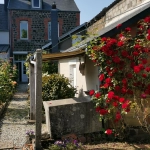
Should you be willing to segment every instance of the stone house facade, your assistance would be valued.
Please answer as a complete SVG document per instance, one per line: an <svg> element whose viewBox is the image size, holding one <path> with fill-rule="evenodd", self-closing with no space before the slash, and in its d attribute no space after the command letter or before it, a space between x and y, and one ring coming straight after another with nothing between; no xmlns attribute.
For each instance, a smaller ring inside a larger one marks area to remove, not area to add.
<svg viewBox="0 0 150 150"><path fill-rule="evenodd" d="M80 12L74 1L75 0L64 0L58 1L60 0L55 0L55 4L53 0L5 0L5 5L7 6L8 12L9 23L10 35L10 57L12 57L14 62L17 66L19 70L19 81L23 82L27 82L28 80L26 74L26 69L24 65L25 60L28 53L31 53L35 51L35 50L52 41L52 36L53 32L57 30L58 37L74 28L80 24ZM57 12L57 17L53 17L53 19L51 19L52 18L53 4L56 8ZM52 26L52 22L54 18L54 20L57 20L58 24L57 23L58 28L55 28L55 25Z"/></svg>

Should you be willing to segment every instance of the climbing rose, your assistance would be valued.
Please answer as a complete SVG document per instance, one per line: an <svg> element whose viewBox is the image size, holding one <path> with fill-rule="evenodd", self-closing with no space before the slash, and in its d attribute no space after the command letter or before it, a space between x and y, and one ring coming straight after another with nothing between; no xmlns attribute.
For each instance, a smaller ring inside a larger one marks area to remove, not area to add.
<svg viewBox="0 0 150 150"><path fill-rule="evenodd" d="M100 98L101 95L98 91L95 95L96 98Z"/></svg>
<svg viewBox="0 0 150 150"><path fill-rule="evenodd" d="M141 71L139 66L134 66L134 71L135 73L139 73Z"/></svg>
<svg viewBox="0 0 150 150"><path fill-rule="evenodd" d="M90 96L93 96L95 92L94 90L90 90L89 93Z"/></svg>
<svg viewBox="0 0 150 150"><path fill-rule="evenodd" d="M121 119L121 115L120 112L117 112L116 115L115 122L119 121Z"/></svg>
<svg viewBox="0 0 150 150"><path fill-rule="evenodd" d="M123 57L127 57L128 56L128 52L125 50L124 49L121 53Z"/></svg>
<svg viewBox="0 0 150 150"><path fill-rule="evenodd" d="M110 91L108 94L108 98L111 99L113 98L114 94L114 92Z"/></svg>
<svg viewBox="0 0 150 150"><path fill-rule="evenodd" d="M149 23L150 23L150 17L146 17L144 20L144 22Z"/></svg>
<svg viewBox="0 0 150 150"><path fill-rule="evenodd" d="M108 78L104 81L108 84L111 83L111 78Z"/></svg>
<svg viewBox="0 0 150 150"><path fill-rule="evenodd" d="M102 74L99 76L99 80L102 81L104 80L104 74Z"/></svg>
<svg viewBox="0 0 150 150"><path fill-rule="evenodd" d="M146 74L142 74L142 77L145 78L148 76Z"/></svg>
<svg viewBox="0 0 150 150"><path fill-rule="evenodd" d="M129 107L129 100L126 100L125 103L122 104L122 108L124 109L128 109L126 108Z"/></svg>
<svg viewBox="0 0 150 150"><path fill-rule="evenodd" d="M120 98L119 101L121 103L123 103L125 100L125 98Z"/></svg>
<svg viewBox="0 0 150 150"><path fill-rule="evenodd" d="M99 115L106 115L108 112L108 110L104 109L100 109L99 113L101 114Z"/></svg>
<svg viewBox="0 0 150 150"><path fill-rule="evenodd" d="M118 29L123 25L121 24L119 24L115 27Z"/></svg>
<svg viewBox="0 0 150 150"><path fill-rule="evenodd" d="M121 60L120 59L118 56L115 56L113 59L114 62L116 63L120 63Z"/></svg>
<svg viewBox="0 0 150 150"><path fill-rule="evenodd" d="M111 135L112 134L112 130L110 129L108 129L104 132L108 135Z"/></svg>
<svg viewBox="0 0 150 150"><path fill-rule="evenodd" d="M124 46L122 45L125 44L121 41L120 41L117 43L118 47Z"/></svg>
<svg viewBox="0 0 150 150"><path fill-rule="evenodd" d="M131 30L132 29L128 27L124 29L126 30L124 31L130 32Z"/></svg>

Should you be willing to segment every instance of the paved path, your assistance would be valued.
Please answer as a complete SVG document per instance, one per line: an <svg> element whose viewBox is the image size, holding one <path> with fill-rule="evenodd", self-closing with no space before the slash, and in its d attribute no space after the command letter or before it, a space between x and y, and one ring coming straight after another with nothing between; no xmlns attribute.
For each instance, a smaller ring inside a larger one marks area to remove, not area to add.
<svg viewBox="0 0 150 150"><path fill-rule="evenodd" d="M17 147L21 147L25 144L26 140L26 131L31 130L33 130L34 132L35 126L33 123L32 125L27 123L28 117L28 111L29 111L27 102L28 94L27 92L28 86L27 84L20 84L17 88L17 90L5 113L3 118L0 121L0 148L9 146L8 147L13 145Z"/></svg>

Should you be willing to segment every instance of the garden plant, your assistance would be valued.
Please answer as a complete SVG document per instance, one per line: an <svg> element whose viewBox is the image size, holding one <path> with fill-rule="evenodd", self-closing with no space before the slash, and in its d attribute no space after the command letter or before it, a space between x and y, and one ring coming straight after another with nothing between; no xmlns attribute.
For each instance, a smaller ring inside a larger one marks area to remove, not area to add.
<svg viewBox="0 0 150 150"><path fill-rule="evenodd" d="M150 61L149 57L150 47L150 16L149 16L137 22L136 35L131 34L131 29L132 28L128 27L122 30L122 26L120 23L116 28L121 31L117 36L113 38L107 37L100 37L96 38L88 44L88 49L87 54L92 61L99 67L100 73L99 77L100 83L100 87L99 91L90 90L89 94L94 102L96 107L96 112L99 113L100 119L111 123L112 128L105 129L105 133L109 135L119 132L119 134L123 134L122 129L126 127L125 116L133 109L135 114L134 115L138 118L141 125L145 126L149 132L149 124L147 124L147 120L148 113L146 108L150 106L150 101L149 97L150 93ZM139 119L140 112L142 115L142 120Z"/></svg>
<svg viewBox="0 0 150 150"><path fill-rule="evenodd" d="M11 61L8 61L0 60L0 104L1 104L10 100L10 99L13 95L15 88L17 84L16 79L17 81L17 70L16 66L12 66L10 62Z"/></svg>

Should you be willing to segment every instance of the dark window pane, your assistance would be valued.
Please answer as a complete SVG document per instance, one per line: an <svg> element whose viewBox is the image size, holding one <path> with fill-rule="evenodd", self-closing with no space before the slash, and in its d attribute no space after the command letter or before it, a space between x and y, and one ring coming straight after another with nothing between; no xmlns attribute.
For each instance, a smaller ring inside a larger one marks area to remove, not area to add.
<svg viewBox="0 0 150 150"><path fill-rule="evenodd" d="M39 3L40 5L39 0L33 0L33 3L34 7L39 7Z"/></svg>

